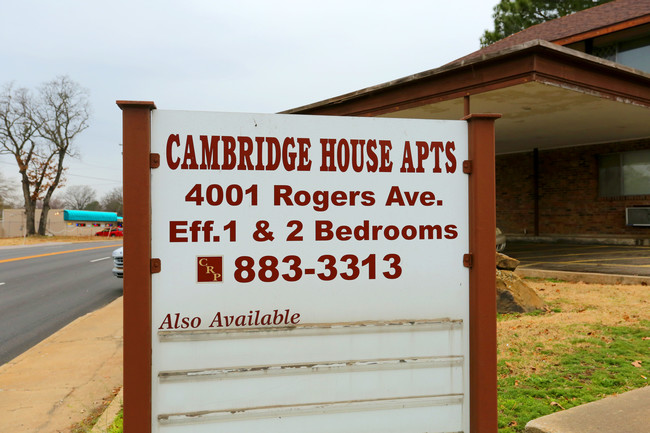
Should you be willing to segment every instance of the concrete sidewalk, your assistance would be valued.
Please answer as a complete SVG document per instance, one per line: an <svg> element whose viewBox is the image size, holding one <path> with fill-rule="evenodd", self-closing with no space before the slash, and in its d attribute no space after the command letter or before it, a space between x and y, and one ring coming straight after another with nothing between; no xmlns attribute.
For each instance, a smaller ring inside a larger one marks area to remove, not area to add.
<svg viewBox="0 0 650 433"><path fill-rule="evenodd" d="M525 433L650 433L650 386L582 405L533 420L526 424Z"/></svg>
<svg viewBox="0 0 650 433"><path fill-rule="evenodd" d="M123 331L122 320L122 298L120 297L107 306L79 318L29 350L0 367L0 432L25 433L57 433L68 432L71 425L81 421L115 389L122 386L123 359L122 352Z"/></svg>

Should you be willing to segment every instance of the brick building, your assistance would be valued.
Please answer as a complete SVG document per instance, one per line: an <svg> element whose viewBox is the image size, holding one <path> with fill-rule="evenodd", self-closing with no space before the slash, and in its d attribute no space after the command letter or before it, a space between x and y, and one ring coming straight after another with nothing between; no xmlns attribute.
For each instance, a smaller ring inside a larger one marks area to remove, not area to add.
<svg viewBox="0 0 650 433"><path fill-rule="evenodd" d="M444 119L459 119L470 113L499 113L503 116L496 124L497 224L511 236L566 238L594 237L631 240L638 243L650 243L650 213L642 208L650 206L650 2L646 0L619 0L534 26L441 67L288 111L285 113Z"/></svg>

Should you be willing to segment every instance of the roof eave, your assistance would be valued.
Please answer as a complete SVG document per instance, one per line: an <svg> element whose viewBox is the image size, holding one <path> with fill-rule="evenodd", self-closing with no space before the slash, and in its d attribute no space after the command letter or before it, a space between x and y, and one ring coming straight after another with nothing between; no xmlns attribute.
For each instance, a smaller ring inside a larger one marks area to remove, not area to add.
<svg viewBox="0 0 650 433"><path fill-rule="evenodd" d="M600 71L612 79L617 77L637 83L641 82L641 87L649 89L646 95L639 95L639 103L650 106L650 77L648 73L542 40L533 40L492 53L465 60L461 60L436 68L314 103L280 112L286 114L309 114L374 115L381 114L382 108L378 105L375 110L348 110L344 108L362 100L383 99L382 104L387 108L388 99L395 100L391 103L395 108L400 102L395 90L427 85L430 99L436 96L435 83L451 76L464 74L468 76L464 83L459 84L453 92L445 91L439 97L457 97L461 94L469 95L489 90L490 85L501 81L504 87L513 76L506 68L502 68L503 77L496 77L487 84L478 72L488 67L519 59L530 59L525 78L520 72L519 80L536 80L540 78L537 62L533 57L540 55L546 58L572 63L589 72ZM634 99L638 88L625 97Z"/></svg>

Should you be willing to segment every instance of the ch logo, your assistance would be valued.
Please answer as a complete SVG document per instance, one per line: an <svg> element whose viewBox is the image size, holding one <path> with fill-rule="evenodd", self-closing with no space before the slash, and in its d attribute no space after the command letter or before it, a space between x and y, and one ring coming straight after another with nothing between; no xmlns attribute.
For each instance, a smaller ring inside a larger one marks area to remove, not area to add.
<svg viewBox="0 0 650 433"><path fill-rule="evenodd" d="M197 282L223 282L223 256L215 256L213 257L197 257Z"/></svg>

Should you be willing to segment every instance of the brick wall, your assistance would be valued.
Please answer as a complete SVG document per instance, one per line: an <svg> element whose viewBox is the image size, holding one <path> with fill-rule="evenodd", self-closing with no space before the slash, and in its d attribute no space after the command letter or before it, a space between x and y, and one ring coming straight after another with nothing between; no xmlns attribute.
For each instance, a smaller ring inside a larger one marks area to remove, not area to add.
<svg viewBox="0 0 650 433"><path fill-rule="evenodd" d="M539 151L539 227L541 235L561 234L566 235L598 235L605 234L650 237L650 228L640 227L626 227L625 222L625 208L638 205L650 205L650 196L616 197L598 198L598 155L617 152L646 149L650 149L650 139L641 141L585 146L545 151ZM534 234L534 171L533 152L518 154L502 155L496 156L496 192L497 224L505 233L516 234Z"/></svg>
<svg viewBox="0 0 650 433"><path fill-rule="evenodd" d="M534 203L533 152L496 156L496 194L497 226L507 233L514 233L521 234L534 232Z"/></svg>

